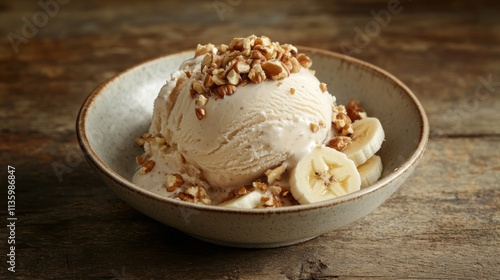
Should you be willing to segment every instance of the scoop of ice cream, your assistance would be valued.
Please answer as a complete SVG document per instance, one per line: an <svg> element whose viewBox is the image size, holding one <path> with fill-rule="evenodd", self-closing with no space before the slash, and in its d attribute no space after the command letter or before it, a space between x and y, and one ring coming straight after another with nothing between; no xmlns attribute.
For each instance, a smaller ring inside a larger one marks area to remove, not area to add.
<svg viewBox="0 0 500 280"><path fill-rule="evenodd" d="M171 80L164 86L155 102L153 120L150 133L163 135L169 145L174 147L188 163L200 169L203 177L213 188L230 188L249 183L261 176L267 170L283 163L293 166L298 159L331 136L331 116L334 97L329 94L310 70L303 68L283 79L277 80L269 79L259 83L249 83L245 85L238 85L230 95L204 100L202 117L197 113L201 105L193 98L192 89L195 78L201 70L200 64L203 58L199 58L183 66L184 70L172 76ZM190 78L185 73L190 72Z"/></svg>

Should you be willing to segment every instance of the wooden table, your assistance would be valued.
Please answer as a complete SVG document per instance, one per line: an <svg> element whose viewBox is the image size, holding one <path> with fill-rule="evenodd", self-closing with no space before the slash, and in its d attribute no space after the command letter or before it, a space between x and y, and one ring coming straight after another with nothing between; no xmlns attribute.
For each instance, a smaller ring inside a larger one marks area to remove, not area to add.
<svg viewBox="0 0 500 280"><path fill-rule="evenodd" d="M0 6L1 39L0 50L0 135L3 223L0 241L0 279L304 279L363 278L500 279L500 5L498 1L334 1L264 1L260 0L152 1L104 1L35 0L3 2ZM426 154L412 176L398 192L372 214L348 226L299 245L275 249L259 250L226 248L204 243L146 217L123 202L93 173L80 152L75 135L75 120L82 102L97 85L120 70L155 56L192 48L199 42L223 43L235 36L254 34L264 34L277 41L344 52L377 65L394 74L410 87L425 107L431 124L431 137ZM15 211L11 217L7 211L8 165L15 167ZM15 218L15 274L9 270L10 239L9 218Z"/></svg>

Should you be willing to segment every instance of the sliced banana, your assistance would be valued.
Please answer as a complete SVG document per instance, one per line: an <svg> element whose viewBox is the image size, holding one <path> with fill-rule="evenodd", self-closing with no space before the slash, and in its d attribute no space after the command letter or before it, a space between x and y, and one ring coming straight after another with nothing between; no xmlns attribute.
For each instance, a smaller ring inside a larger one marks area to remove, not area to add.
<svg viewBox="0 0 500 280"><path fill-rule="evenodd" d="M357 167L359 174L360 172L361 182L361 188L365 188L371 185L377 181L381 176L383 170L383 166L382 161L380 157L376 155L374 155L364 163L361 165Z"/></svg>
<svg viewBox="0 0 500 280"><path fill-rule="evenodd" d="M383 128L379 120L373 117L366 118L355 121L352 125L353 130L352 141L344 151L348 158L354 161L355 165L358 166L364 163L376 153L380 149L385 137Z"/></svg>
<svg viewBox="0 0 500 280"><path fill-rule="evenodd" d="M351 160L343 153L331 148L323 146L317 146L312 152L301 159L291 173L290 180L290 189L293 196L300 204L307 204L322 201L351 193L360 189L361 179L359 174L353 161Z"/></svg>
<svg viewBox="0 0 500 280"><path fill-rule="evenodd" d="M232 208L251 209L261 206L261 197L264 195L260 190L256 189L239 197L235 198L233 198L218 205L220 206Z"/></svg>

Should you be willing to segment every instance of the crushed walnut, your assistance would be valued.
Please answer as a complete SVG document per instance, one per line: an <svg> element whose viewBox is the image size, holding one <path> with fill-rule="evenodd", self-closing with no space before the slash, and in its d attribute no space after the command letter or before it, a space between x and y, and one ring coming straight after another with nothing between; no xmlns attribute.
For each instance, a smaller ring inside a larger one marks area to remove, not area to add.
<svg viewBox="0 0 500 280"><path fill-rule="evenodd" d="M206 191L203 187L196 185L188 187L185 191L178 193L178 198L183 201L200 204L210 205L213 203L212 202Z"/></svg>
<svg viewBox="0 0 500 280"><path fill-rule="evenodd" d="M151 172L155 165L155 161L151 160L147 160L142 166L139 171L139 174L143 175L148 173Z"/></svg>
<svg viewBox="0 0 500 280"><path fill-rule="evenodd" d="M327 84L323 82L320 83L320 88L323 93L327 92Z"/></svg>
<svg viewBox="0 0 500 280"><path fill-rule="evenodd" d="M352 141L352 140L350 137L346 136L336 136L332 138L331 138L327 144L327 146L334 149L338 151L344 151L347 147Z"/></svg>
<svg viewBox="0 0 500 280"><path fill-rule="evenodd" d="M357 120L362 119L367 117L367 115L363 107L361 106L359 101L357 100L351 100L346 106L346 113L353 123L354 122Z"/></svg>
<svg viewBox="0 0 500 280"><path fill-rule="evenodd" d="M181 175L179 174L173 173L175 174L168 174L166 180L166 184L165 182L164 186L168 192L173 192L184 184L184 181Z"/></svg>
<svg viewBox="0 0 500 280"><path fill-rule="evenodd" d="M332 124L337 133L343 136L351 135L353 132L351 119L349 117L346 113L346 111L345 107L341 105L337 106L334 104L332 108Z"/></svg>
<svg viewBox="0 0 500 280"><path fill-rule="evenodd" d="M256 189L252 186L241 186L229 192L227 196L223 199L222 198L222 202L225 202L232 199L241 197L242 196Z"/></svg>
<svg viewBox="0 0 500 280"><path fill-rule="evenodd" d="M290 74L299 72L302 67L307 69L311 67L312 61L306 54L298 53L297 48L289 44L281 44L277 42L272 42L268 37L252 35L248 37L234 38L228 45L222 44L216 47L214 44L198 45L195 54L195 58L204 54L201 64L201 75L195 77L195 75L189 75L193 80L190 92L192 98L196 100L196 115L199 120L204 119L206 114L204 107L210 97L217 99L223 99L226 95L230 95L234 93L237 85L245 85L249 83L261 83L265 80L281 80L290 76ZM200 95L205 98L199 98ZM295 90L291 91L292 95Z"/></svg>

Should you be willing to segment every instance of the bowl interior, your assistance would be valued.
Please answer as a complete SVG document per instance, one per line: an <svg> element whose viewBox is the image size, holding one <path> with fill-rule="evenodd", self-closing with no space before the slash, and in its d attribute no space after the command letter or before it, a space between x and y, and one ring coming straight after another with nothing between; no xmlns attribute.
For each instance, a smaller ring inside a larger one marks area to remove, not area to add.
<svg viewBox="0 0 500 280"><path fill-rule="evenodd" d="M143 153L133 140L148 130L153 110L153 102L162 86L181 62L193 56L193 52L184 52L158 58L131 68L106 82L97 89L86 102L87 107L78 129L82 129L95 156L115 173L127 180L131 179L136 167L134 157ZM328 84L328 90L337 97L337 104L345 104L353 99L358 99L369 115L380 119L386 134L386 140L378 153L382 158L384 166L383 177L388 175L407 161L416 151L419 146L423 149L421 143L424 132L425 115L418 102L405 86L386 72L366 63L341 55L313 49L300 48L309 54L313 61L313 67L319 79Z"/></svg>

